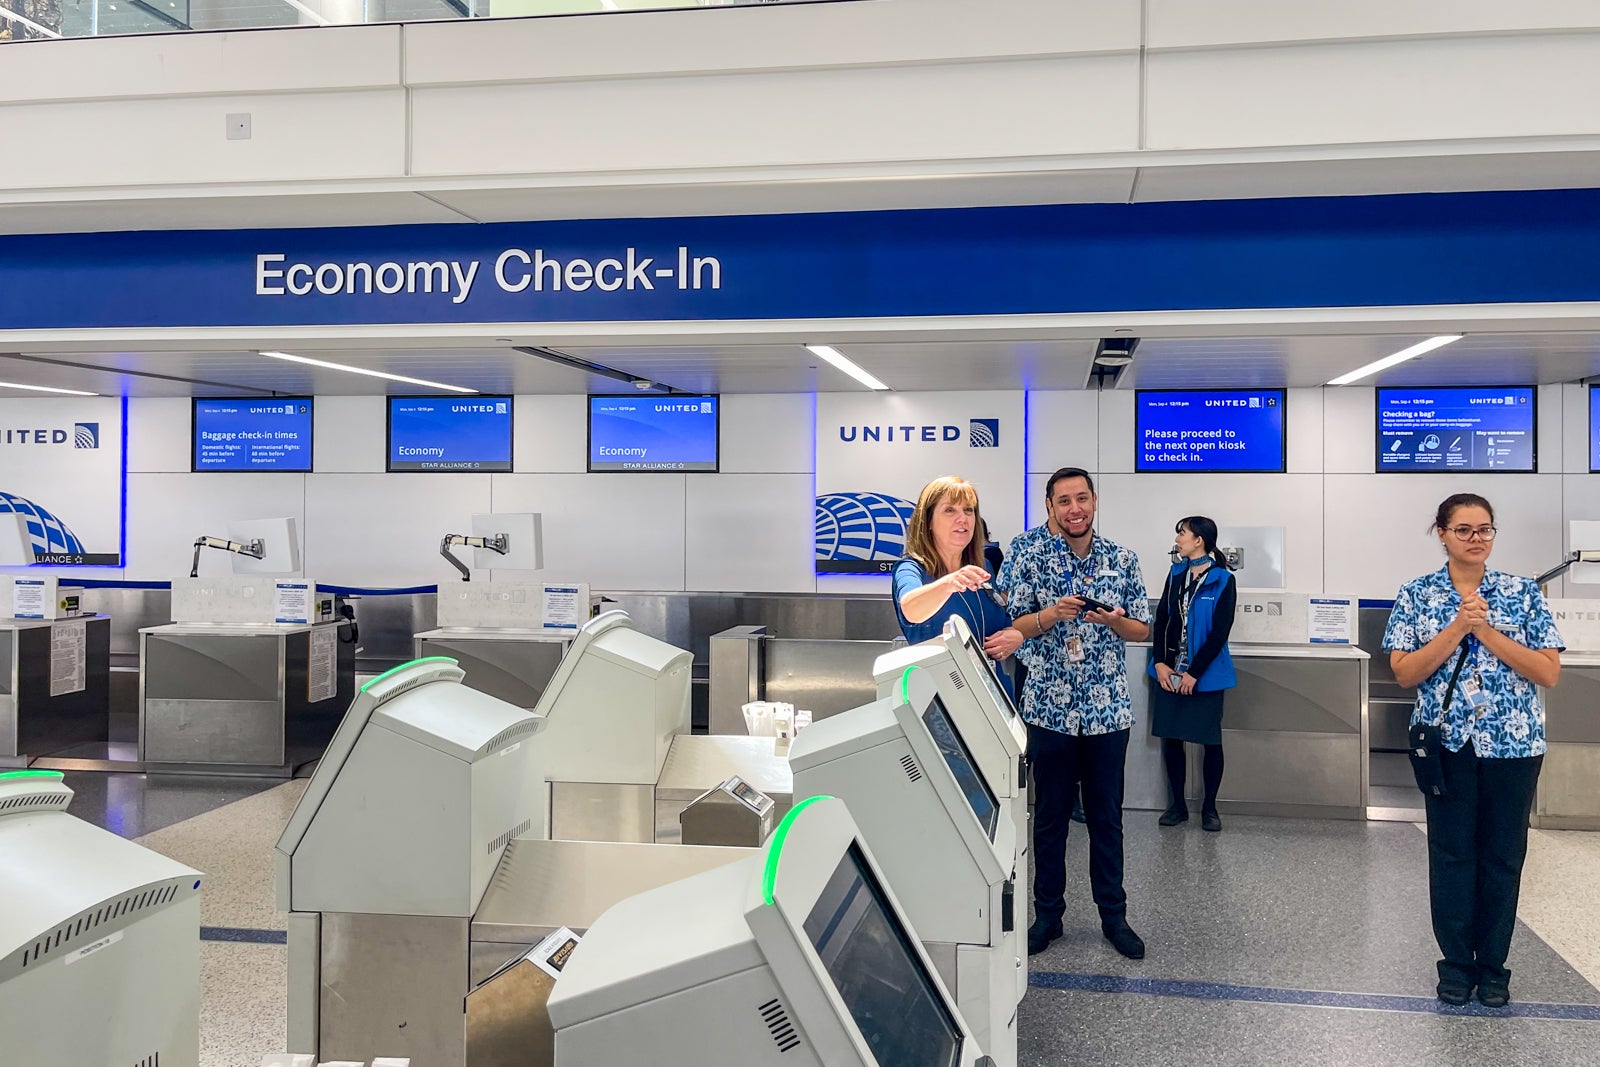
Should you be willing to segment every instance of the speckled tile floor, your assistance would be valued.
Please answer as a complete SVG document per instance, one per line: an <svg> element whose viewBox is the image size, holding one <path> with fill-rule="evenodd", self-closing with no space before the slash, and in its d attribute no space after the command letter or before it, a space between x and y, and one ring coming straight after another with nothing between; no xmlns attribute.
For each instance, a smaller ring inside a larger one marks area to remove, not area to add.
<svg viewBox="0 0 1600 1067"><path fill-rule="evenodd" d="M1034 972L1058 975L1060 988L1032 988L1019 1009L1020 1067L1317 1064L1453 1065L1471 1062L1538 1067L1600 1063L1600 914L1592 905L1593 886L1600 880L1600 834L1533 831L1512 960L1514 997L1537 1014L1578 1013L1581 1019L1438 1014L1432 1010L1434 948L1427 919L1425 836L1417 825L1229 817L1219 836L1191 826L1162 830L1151 813L1129 811L1126 820L1129 917L1149 945L1145 961L1125 961L1101 939L1087 884L1086 834L1076 825L1069 843L1067 935L1032 961ZM88 817L209 874L202 924L274 938L284 925L273 898L272 847L306 782L181 782L138 779L84 790ZM283 1051L287 951L282 944L206 942L203 947L202 1066L257 1067L265 1053ZM1292 1002L1304 990L1325 991L1317 1005ZM118 817L119 803L136 817Z"/></svg>

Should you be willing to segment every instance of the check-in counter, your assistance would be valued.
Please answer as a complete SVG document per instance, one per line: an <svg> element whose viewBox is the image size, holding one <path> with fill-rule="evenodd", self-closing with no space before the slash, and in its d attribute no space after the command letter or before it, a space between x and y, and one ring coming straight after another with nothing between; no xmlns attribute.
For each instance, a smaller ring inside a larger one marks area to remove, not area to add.
<svg viewBox="0 0 1600 1067"><path fill-rule="evenodd" d="M1227 764L1217 804L1220 812L1317 818L1366 819L1368 784L1368 653L1351 645L1300 646L1235 644L1230 646L1239 684L1226 694L1222 738ZM1135 720L1127 766L1126 806L1161 811L1169 802L1159 739L1149 736L1149 644L1128 647L1128 667ZM1192 806L1200 800L1202 748L1190 746L1187 780Z"/></svg>
<svg viewBox="0 0 1600 1067"><path fill-rule="evenodd" d="M414 659L444 655L457 661L466 674L467 686L521 708L530 710L536 707L575 635L547 630L476 627L442 627L414 635Z"/></svg>
<svg viewBox="0 0 1600 1067"><path fill-rule="evenodd" d="M347 619L309 624L176 624L140 629L139 751L146 770L292 777L295 767L319 758L354 696L354 644L344 639Z"/></svg>
<svg viewBox="0 0 1600 1067"><path fill-rule="evenodd" d="M110 619L105 614L50 620L26 619L0 619L0 767L27 767L31 759L90 743L108 741L109 732Z"/></svg>
<svg viewBox="0 0 1600 1067"><path fill-rule="evenodd" d="M760 700L785 702L812 712L813 722L872 702L877 698L873 667L879 656L904 644L903 638L863 640L779 637L769 632L766 626L741 625L714 635L710 640L709 732L714 735L744 735L748 733L741 710L744 704Z"/></svg>
<svg viewBox="0 0 1600 1067"><path fill-rule="evenodd" d="M1600 651L1569 651L1561 655L1562 669L1559 685L1555 689L1539 691L1545 710L1548 751L1543 762L1531 825L1541 829L1600 830L1600 727Z"/></svg>

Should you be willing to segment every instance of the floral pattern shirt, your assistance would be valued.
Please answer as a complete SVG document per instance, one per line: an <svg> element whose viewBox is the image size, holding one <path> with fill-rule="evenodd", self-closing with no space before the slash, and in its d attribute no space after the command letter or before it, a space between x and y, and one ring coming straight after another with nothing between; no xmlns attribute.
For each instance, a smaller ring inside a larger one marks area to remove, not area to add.
<svg viewBox="0 0 1600 1067"><path fill-rule="evenodd" d="M1469 652L1441 730L1442 742L1449 751L1460 751L1470 739L1479 757L1517 758L1541 755L1547 751L1544 712L1534 683L1514 671L1471 635L1466 638ZM1415 651L1427 644L1454 620L1462 604L1446 567L1407 583L1398 591L1383 642L1384 650ZM1489 606L1488 624L1530 649L1565 648L1548 606L1533 580L1487 569L1479 591ZM1438 721L1458 653L1454 650L1441 666L1419 685L1411 725ZM1486 701L1474 710L1461 687L1468 678L1477 680Z"/></svg>
<svg viewBox="0 0 1600 1067"><path fill-rule="evenodd" d="M1023 718L1032 724L1064 734L1100 735L1131 728L1133 717L1127 677L1125 642L1108 625L1064 620L1037 637L1025 640L1017 655L1028 670L1024 691ZM1038 611L1066 595L1086 595L1113 607L1122 607L1130 619L1147 623L1151 620L1147 593L1137 554L1096 533L1085 558L1078 559L1067 542L1044 525L1019 534L1013 541L995 584L1009 595L1007 607L1013 619ZM1083 659L1073 663L1068 644L1074 637L1082 641Z"/></svg>

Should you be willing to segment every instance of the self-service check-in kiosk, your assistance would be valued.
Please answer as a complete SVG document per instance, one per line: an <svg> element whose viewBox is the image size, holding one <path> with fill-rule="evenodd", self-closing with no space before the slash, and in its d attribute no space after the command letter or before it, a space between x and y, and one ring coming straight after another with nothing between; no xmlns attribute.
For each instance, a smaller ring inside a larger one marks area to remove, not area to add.
<svg viewBox="0 0 1600 1067"><path fill-rule="evenodd" d="M1032 850L1028 806L1027 726L981 645L960 616L950 618L937 638L883 655L875 663L874 672L880 698L895 694L907 669L918 666L928 670L945 707L970 750L985 780L996 795L1009 804L1017 834L1016 885L1029 887L1029 857Z"/></svg>
<svg viewBox="0 0 1600 1067"><path fill-rule="evenodd" d="M818 796L795 806L761 852L730 865L626 899L601 916L572 955L548 999L558 1063L565 1067L665 1064L707 1067L990 1067L928 956L890 879L841 801Z"/></svg>
<svg viewBox="0 0 1600 1067"><path fill-rule="evenodd" d="M930 670L907 668L894 695L812 725L795 739L790 754L797 795L831 794L844 800L981 1048L1003 1067L1016 1063L1016 1007L1026 989L1027 974L1020 939L1015 875L1016 835L1010 807L988 784L976 761L967 735L939 694Z"/></svg>
<svg viewBox="0 0 1600 1067"><path fill-rule="evenodd" d="M199 1063L199 872L65 813L73 794L58 771L27 770L0 774L0 1050L0 1060L18 1067L82 1067L101 1064L194 1067Z"/></svg>
<svg viewBox="0 0 1600 1067"><path fill-rule="evenodd" d="M636 679L641 635L612 625L591 644L555 692L596 698L540 716L468 687L458 664L443 657L409 663L367 682L353 702L277 845L278 906L289 913L289 1049L329 1060L406 1056L431 1067L549 1067L549 1026L540 1024L549 985L526 981L521 961L545 936L562 927L582 931L609 905L634 893L747 856L750 850L634 843L543 840L547 785L538 755L558 721L569 720L568 741L550 746L582 760L597 758L606 730L622 721L599 710L643 700L654 693L648 678L612 689L608 705L600 682ZM632 745L634 761L648 763L657 738L649 734ZM646 703L639 713L652 722L658 705ZM594 734L577 722L592 709ZM626 752L630 739L617 734L610 742Z"/></svg>

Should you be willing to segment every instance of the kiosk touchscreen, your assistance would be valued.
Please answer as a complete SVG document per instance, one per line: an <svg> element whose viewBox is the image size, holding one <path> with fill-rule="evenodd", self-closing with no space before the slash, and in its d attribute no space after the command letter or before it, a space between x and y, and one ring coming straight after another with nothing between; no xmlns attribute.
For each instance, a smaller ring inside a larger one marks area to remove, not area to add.
<svg viewBox="0 0 1600 1067"><path fill-rule="evenodd" d="M828 793L845 800L884 873L979 1044L1002 1067L1016 1063L1016 1006L1025 990L1026 976L1015 914L1017 835L1010 804L993 791L979 768L967 735L939 694L931 671L908 667L894 695L815 723L796 737L789 752L796 796Z"/></svg>
<svg viewBox="0 0 1600 1067"><path fill-rule="evenodd" d="M994 1067L981 1053L843 801L814 796L792 808L762 852L733 864L632 897L606 911L590 929L555 985L548 1007L555 1035L556 1062L565 1067L615 1067L620 1064L688 1064L715 1067Z"/></svg>
<svg viewBox="0 0 1600 1067"><path fill-rule="evenodd" d="M1026 767L1027 729L1015 703L1004 688L982 646L963 619L956 615L947 621L939 637L884 654L873 665L880 698L892 695L898 688L907 668L924 667L932 674L941 699L966 736L990 786L1003 798L1026 796Z"/></svg>
<svg viewBox="0 0 1600 1067"><path fill-rule="evenodd" d="M609 611L583 624L532 713L541 725L535 745L537 782L548 783L548 813L544 824L550 837L573 840L654 841L654 789L675 736L691 732L690 694L692 654L638 631L624 611Z"/></svg>
<svg viewBox="0 0 1600 1067"><path fill-rule="evenodd" d="M58 771L25 770L0 774L0 1062L29 1067L82 1067L101 1064L194 1067L199 1063L199 872L65 813L73 794Z"/></svg>

